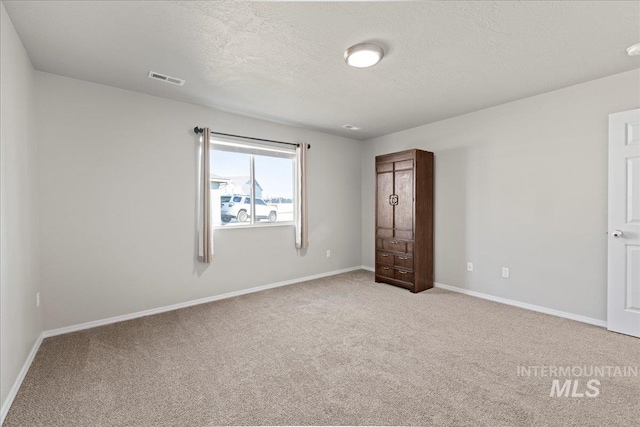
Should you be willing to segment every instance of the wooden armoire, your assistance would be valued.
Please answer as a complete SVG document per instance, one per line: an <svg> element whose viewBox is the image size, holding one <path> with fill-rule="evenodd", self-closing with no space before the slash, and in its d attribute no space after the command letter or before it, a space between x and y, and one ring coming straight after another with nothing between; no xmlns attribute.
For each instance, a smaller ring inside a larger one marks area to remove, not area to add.
<svg viewBox="0 0 640 427"><path fill-rule="evenodd" d="M376 252L375 281L403 287L415 293L433 287L433 244L434 176L434 153L413 149L396 153L376 156L376 210L375 227Z"/></svg>

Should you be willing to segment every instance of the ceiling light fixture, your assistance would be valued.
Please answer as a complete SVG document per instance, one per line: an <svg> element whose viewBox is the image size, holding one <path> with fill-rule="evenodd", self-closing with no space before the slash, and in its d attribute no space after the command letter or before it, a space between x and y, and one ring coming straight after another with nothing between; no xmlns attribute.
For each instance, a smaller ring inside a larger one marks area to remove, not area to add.
<svg viewBox="0 0 640 427"><path fill-rule="evenodd" d="M360 128L356 126L350 124L346 124L342 126L342 127L349 130L359 130Z"/></svg>
<svg viewBox="0 0 640 427"><path fill-rule="evenodd" d="M370 67L377 64L381 60L384 55L384 51L380 46L370 43L361 43L353 46L347 49L344 54L345 61L350 67L363 68Z"/></svg>
<svg viewBox="0 0 640 427"><path fill-rule="evenodd" d="M640 55L640 43L638 43L632 46L627 49L627 52L629 56L636 56Z"/></svg>

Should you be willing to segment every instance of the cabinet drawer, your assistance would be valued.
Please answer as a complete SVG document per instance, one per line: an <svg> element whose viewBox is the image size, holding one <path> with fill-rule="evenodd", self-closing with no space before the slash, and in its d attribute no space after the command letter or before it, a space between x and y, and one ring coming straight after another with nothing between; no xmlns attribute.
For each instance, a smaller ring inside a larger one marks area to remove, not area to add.
<svg viewBox="0 0 640 427"><path fill-rule="evenodd" d="M394 270L392 266L377 265L376 268L376 274L386 277L390 278L394 278Z"/></svg>
<svg viewBox="0 0 640 427"><path fill-rule="evenodd" d="M394 278L401 281L413 283L414 279L414 275L412 271L410 271L403 269L395 269L394 272Z"/></svg>
<svg viewBox="0 0 640 427"><path fill-rule="evenodd" d="M394 258L394 265L398 267L403 267L407 269L413 269L413 259L411 256L403 255L395 255Z"/></svg>
<svg viewBox="0 0 640 427"><path fill-rule="evenodd" d="M376 252L376 262L377 264L388 265L393 265L394 263L394 255L388 253L377 251Z"/></svg>
<svg viewBox="0 0 640 427"><path fill-rule="evenodd" d="M413 242L393 239L382 239L382 249L396 252L409 253L413 253Z"/></svg>

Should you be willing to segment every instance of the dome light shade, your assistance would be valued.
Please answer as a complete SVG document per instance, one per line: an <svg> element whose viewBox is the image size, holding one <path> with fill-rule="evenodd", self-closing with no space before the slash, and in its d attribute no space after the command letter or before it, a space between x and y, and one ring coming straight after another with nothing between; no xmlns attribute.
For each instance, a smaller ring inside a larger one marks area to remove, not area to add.
<svg viewBox="0 0 640 427"><path fill-rule="evenodd" d="M640 43L638 43L632 46L627 49L627 52L629 56L635 56L640 55Z"/></svg>
<svg viewBox="0 0 640 427"><path fill-rule="evenodd" d="M382 48L377 45L370 43L361 43L353 46L347 49L344 54L345 62L350 66L358 68L363 68L370 67L377 64L382 59L384 52Z"/></svg>

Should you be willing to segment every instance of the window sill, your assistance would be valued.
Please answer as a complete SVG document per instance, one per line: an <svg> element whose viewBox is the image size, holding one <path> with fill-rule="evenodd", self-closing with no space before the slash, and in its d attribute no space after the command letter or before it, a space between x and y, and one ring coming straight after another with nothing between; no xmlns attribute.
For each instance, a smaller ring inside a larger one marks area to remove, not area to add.
<svg viewBox="0 0 640 427"><path fill-rule="evenodd" d="M295 226L295 222L275 222L273 223L258 223L251 225L252 224L240 225L221 225L213 226L213 230L223 230L238 229L261 228L278 227L291 226Z"/></svg>

